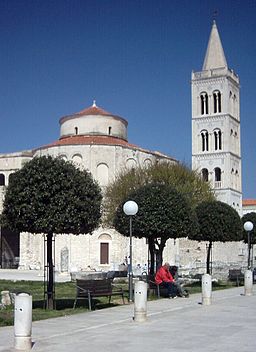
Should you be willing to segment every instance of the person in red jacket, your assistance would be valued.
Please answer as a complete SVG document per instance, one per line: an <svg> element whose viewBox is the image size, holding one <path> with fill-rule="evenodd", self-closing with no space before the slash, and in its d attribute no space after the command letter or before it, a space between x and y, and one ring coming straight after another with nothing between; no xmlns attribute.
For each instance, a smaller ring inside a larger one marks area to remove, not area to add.
<svg viewBox="0 0 256 352"><path fill-rule="evenodd" d="M175 281L169 270L170 269L170 265L169 263L165 263L164 265L159 268L155 276L155 283L158 285L163 284L164 287L167 288L169 298L177 298L175 286Z"/></svg>

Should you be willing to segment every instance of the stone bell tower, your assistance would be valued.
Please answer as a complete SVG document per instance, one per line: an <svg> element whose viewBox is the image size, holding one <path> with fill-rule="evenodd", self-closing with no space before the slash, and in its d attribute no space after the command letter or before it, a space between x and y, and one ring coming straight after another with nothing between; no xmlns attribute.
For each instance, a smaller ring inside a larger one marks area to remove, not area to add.
<svg viewBox="0 0 256 352"><path fill-rule="evenodd" d="M242 215L241 163L240 132L240 92L239 79L237 75L234 71L229 69L227 63L215 21L214 20L203 65L201 72L192 72L192 168L198 170L204 179L210 181L218 199L230 205Z"/></svg>

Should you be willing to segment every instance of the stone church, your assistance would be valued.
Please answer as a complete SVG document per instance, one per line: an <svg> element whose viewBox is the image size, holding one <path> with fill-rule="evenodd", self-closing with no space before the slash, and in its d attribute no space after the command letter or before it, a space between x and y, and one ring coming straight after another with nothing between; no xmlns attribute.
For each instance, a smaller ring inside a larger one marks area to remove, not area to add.
<svg viewBox="0 0 256 352"><path fill-rule="evenodd" d="M238 76L228 68L216 24L213 23L202 71L192 73L192 167L200 172L205 180L209 180L218 198L231 205L242 215L241 167L240 145L239 82ZM163 160L173 163L179 162L170 156L141 148L128 142L127 133L128 121L99 107L94 100L93 105L79 112L65 116L60 119L60 138L53 143L31 150L8 154L0 154L0 211L2 211L4 193L12 173L19 169L28 161L37 156L47 155L58 156L75 163L79 168L89 170L103 189L113 180L120 170L149 165L157 160ZM62 272L68 272L92 269L106 271L119 269L120 264L124 262L129 252L129 240L112 229L99 228L91 235L80 235L64 234L55 236L55 270ZM0 255L1 267L18 267L22 269L35 269L42 270L44 266L45 240L44 235L24 233L14 233L6 229L0 229ZM184 272L205 272L206 244L181 239L176 241L169 240L164 252L164 259L179 266ZM225 265L242 267L246 261L244 244L240 243L219 244L214 245L212 262L217 271ZM148 248L145 240L133 238L133 263L146 267L148 261Z"/></svg>

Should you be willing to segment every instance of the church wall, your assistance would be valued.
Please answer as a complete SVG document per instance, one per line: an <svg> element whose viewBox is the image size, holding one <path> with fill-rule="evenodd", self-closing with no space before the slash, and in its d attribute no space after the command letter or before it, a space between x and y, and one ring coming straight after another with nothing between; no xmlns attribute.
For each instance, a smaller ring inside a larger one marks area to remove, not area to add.
<svg viewBox="0 0 256 352"><path fill-rule="evenodd" d="M75 135L79 134L80 135L109 135L127 140L127 134L126 123L121 119L113 118L112 116L92 115L90 116L81 116L75 117L65 121L61 125L61 131L60 133L61 137L66 136Z"/></svg>

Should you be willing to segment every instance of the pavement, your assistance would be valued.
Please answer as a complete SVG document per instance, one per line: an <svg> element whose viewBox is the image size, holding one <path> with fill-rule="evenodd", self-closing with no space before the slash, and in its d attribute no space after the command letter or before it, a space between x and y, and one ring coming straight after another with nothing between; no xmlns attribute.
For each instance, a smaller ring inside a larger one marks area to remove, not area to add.
<svg viewBox="0 0 256 352"><path fill-rule="evenodd" d="M36 281L44 281L44 271L42 270L29 270L9 269L0 269L0 280L10 280L17 281L22 280L29 281L27 280ZM63 273L55 272L55 281L58 282L64 282L71 281L71 275L68 273Z"/></svg>
<svg viewBox="0 0 256 352"><path fill-rule="evenodd" d="M190 295L190 298L162 299L147 302L147 321L142 323L134 322L134 305L130 304L63 317L33 322L32 327L32 333L33 347L31 352L84 352L88 351L93 352L103 351L108 352L120 351L125 352L151 352L156 351L201 352L251 352L256 350L256 294L254 285L254 296L244 296L244 287L238 287L226 290L214 291L212 297L212 304L208 306L201 304L201 294ZM14 327L2 327L0 331L0 351L14 352Z"/></svg>

